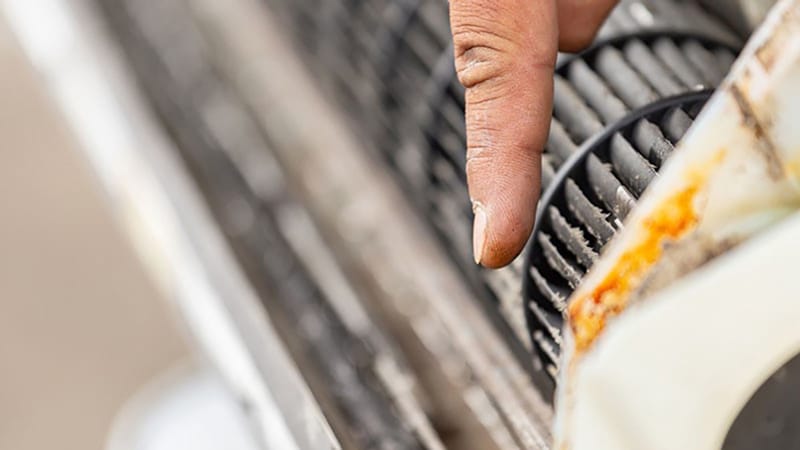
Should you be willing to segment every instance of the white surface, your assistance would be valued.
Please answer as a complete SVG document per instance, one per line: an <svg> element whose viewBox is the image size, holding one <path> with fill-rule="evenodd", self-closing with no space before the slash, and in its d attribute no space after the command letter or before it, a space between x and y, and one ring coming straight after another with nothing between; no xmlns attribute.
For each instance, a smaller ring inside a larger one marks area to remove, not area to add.
<svg viewBox="0 0 800 450"><path fill-rule="evenodd" d="M718 450L738 413L762 382L800 350L800 285L797 281L797 259L800 254L800 215L796 215L771 232L756 239L698 271L673 289L631 308L610 327L593 353L582 362L575 387L575 428L571 436L573 448L599 450Z"/></svg>
<svg viewBox="0 0 800 450"><path fill-rule="evenodd" d="M216 374L208 370L181 370L156 381L142 390L125 406L112 431L107 450L260 450L248 419L240 406Z"/></svg>

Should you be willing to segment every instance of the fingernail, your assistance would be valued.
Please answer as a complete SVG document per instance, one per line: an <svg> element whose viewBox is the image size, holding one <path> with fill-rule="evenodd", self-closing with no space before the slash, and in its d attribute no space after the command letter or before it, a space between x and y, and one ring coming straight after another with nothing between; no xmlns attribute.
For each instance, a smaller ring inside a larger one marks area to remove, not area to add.
<svg viewBox="0 0 800 450"><path fill-rule="evenodd" d="M473 226L473 245L474 259L476 264L480 264L482 260L483 256L485 241L486 236L485 236L487 224L487 216L481 204L477 202L473 202L474 223Z"/></svg>

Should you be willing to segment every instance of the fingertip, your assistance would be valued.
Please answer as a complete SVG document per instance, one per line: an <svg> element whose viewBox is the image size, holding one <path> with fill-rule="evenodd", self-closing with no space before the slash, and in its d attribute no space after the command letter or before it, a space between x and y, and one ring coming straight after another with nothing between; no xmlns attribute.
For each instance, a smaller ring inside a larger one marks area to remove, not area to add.
<svg viewBox="0 0 800 450"><path fill-rule="evenodd" d="M476 263L491 269L501 268L511 263L523 250L533 229L535 216L535 208L538 198L538 191L533 188L518 197L509 196L490 200L485 204L477 203L475 209L475 225L473 230L474 238L473 242L474 246Z"/></svg>
<svg viewBox="0 0 800 450"><path fill-rule="evenodd" d="M532 229L533 221L530 223L505 233L490 226L486 226L485 239L480 257L479 264L490 269L498 269L509 265L523 250ZM494 223L501 224L504 222L499 220L492 221L491 219L486 222L490 224Z"/></svg>
<svg viewBox="0 0 800 450"><path fill-rule="evenodd" d="M484 250L485 248L488 225L488 220L486 212L483 206L480 202L473 202L473 212L474 216L473 229L473 248L474 260L479 266L484 258Z"/></svg>

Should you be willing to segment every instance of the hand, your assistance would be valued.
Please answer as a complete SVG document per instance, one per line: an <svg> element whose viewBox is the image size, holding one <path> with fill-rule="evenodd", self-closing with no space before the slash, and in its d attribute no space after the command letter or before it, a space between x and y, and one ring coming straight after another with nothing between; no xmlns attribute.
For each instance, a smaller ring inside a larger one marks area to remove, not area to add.
<svg viewBox="0 0 800 450"><path fill-rule="evenodd" d="M450 0L451 27L453 35L456 68L459 79L466 89L467 177L474 212L473 243L475 262L491 268L501 267L511 262L522 250L532 229L540 187L540 157L548 135L552 106L553 74L557 51L577 51L590 43L599 27L615 4L616 0Z"/></svg>

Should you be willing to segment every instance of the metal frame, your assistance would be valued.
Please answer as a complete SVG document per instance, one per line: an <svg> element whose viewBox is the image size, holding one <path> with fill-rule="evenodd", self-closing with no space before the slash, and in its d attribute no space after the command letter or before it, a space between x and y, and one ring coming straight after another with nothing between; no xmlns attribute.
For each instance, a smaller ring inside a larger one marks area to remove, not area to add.
<svg viewBox="0 0 800 450"><path fill-rule="evenodd" d="M116 214L131 238L151 275L169 298L173 299L194 338L242 401L253 421L254 430L268 448L294 449L336 449L340 447L306 384L277 336L252 287L247 281L219 231L187 170L140 96L119 53L105 32L93 6L84 1L64 2L57 1L22 2L7 0L2 6L12 28L82 145L83 151L94 168Z"/></svg>

